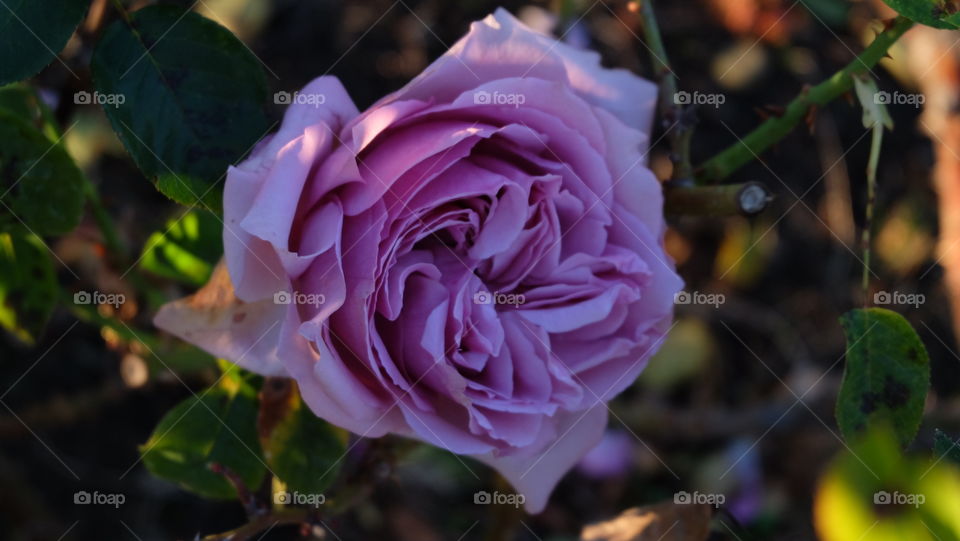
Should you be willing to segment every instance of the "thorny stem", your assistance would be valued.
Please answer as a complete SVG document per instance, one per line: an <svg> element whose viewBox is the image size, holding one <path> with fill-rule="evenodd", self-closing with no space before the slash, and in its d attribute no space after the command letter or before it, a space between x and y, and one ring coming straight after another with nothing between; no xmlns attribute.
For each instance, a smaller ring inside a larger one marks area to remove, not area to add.
<svg viewBox="0 0 960 541"><path fill-rule="evenodd" d="M756 215L765 209L772 198L766 187L758 182L746 182L748 183L713 186L670 186L665 191L665 213L675 215L712 216L727 216L739 214L746 216Z"/></svg>
<svg viewBox="0 0 960 541"><path fill-rule="evenodd" d="M690 144L694 122L693 109L686 109L676 101L677 89L676 75L670 67L669 62L654 12L652 0L640 0L640 4L643 34L649 50L654 69L654 73L659 83L658 109L665 126L670 131L666 134L671 148L671 158L674 164L672 180L684 183L692 179L692 169L690 157Z"/></svg>
<svg viewBox="0 0 960 541"><path fill-rule="evenodd" d="M790 102L781 116L771 117L739 141L708 160L697 169L696 178L699 183L712 183L722 180L784 137L800 122L806 117L811 108L822 106L848 91L851 87L853 75L868 71L886 55L887 51L914 23L908 19L901 16L893 20L874 40L864 51L845 67L826 80L813 87L807 88Z"/></svg>

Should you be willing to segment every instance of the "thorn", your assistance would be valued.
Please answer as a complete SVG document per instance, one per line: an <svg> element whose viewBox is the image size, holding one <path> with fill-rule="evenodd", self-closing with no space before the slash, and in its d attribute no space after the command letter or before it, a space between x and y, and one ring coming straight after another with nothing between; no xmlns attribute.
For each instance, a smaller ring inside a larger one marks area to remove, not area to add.
<svg viewBox="0 0 960 541"><path fill-rule="evenodd" d="M816 116L818 111L818 107L816 104L812 104L808 109L804 120L807 125L810 134L813 135Z"/></svg>
<svg viewBox="0 0 960 541"><path fill-rule="evenodd" d="M889 30L893 27L896 20L896 18L888 18L890 19L885 19L881 21L883 25L883 31L885 31Z"/></svg>
<svg viewBox="0 0 960 541"><path fill-rule="evenodd" d="M763 105L763 106L754 108L754 112L764 120L765 120L772 116L777 118L782 117L785 112L785 108L781 106L773 105Z"/></svg>

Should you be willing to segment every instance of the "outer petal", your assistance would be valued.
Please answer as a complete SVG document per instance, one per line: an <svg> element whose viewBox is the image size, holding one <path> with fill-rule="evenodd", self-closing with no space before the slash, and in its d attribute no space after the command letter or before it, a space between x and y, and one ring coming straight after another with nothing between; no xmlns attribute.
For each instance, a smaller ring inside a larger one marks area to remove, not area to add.
<svg viewBox="0 0 960 541"><path fill-rule="evenodd" d="M215 356L227 359L251 371L270 376L288 376L277 355L277 347L285 306L273 304L272 299L250 303L246 303L236 297L225 265L222 261L215 269L209 282L194 295L165 305L159 310L154 319L154 323L157 327L198 346Z"/></svg>
<svg viewBox="0 0 960 541"><path fill-rule="evenodd" d="M301 90L301 94L323 95L323 104L316 105L298 101L289 107L278 132L258 145L247 160L236 167L229 168L224 193L224 247L227 265L240 298L250 301L265 298L286 286L281 256L291 259L288 253L277 253L276 248L286 249L282 237L294 217L294 213L282 208L282 202L295 204L302 196L302 188L311 164L323 157L331 145L328 139L358 114L357 109L336 77L325 76L314 80ZM293 191L280 201L276 199L276 186L267 186L272 174L279 175L283 173L274 171L278 156L291 154L280 152L286 147L295 148L296 152L282 165L289 170L299 164L306 168L298 173L302 178L290 178L286 189ZM246 223L245 219L251 210L271 206L275 212L259 212ZM267 214L275 227L274 232L261 221ZM284 210L285 224L274 216ZM261 195L266 185L270 194ZM310 143L306 149L303 140Z"/></svg>
<svg viewBox="0 0 960 541"><path fill-rule="evenodd" d="M609 69L601 66L599 54L575 48L532 30L501 7L495 13L471 25L470 32L408 85L384 100L407 99L450 101L460 93L492 80L510 77L532 77L567 83L588 102L609 111L629 125L648 134L655 108L656 86L624 69Z"/></svg>
<svg viewBox="0 0 960 541"><path fill-rule="evenodd" d="M551 493L561 478L588 452L599 442L607 424L607 410L605 405L598 404L588 410L573 412L560 411L556 416L554 429L542 429L540 440L532 449L543 449L539 452L505 456L483 455L474 457L494 468L509 481L514 488L525 497L525 509L532 514L541 512L545 507Z"/></svg>

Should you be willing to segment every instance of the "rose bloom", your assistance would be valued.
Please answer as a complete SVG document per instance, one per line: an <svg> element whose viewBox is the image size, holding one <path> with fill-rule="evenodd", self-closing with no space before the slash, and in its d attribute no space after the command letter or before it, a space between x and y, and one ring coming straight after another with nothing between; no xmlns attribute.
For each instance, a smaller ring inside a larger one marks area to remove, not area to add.
<svg viewBox="0 0 960 541"><path fill-rule="evenodd" d="M671 323L674 296L682 284L663 248L662 188L645 163L656 93L654 85L625 71L601 68L597 54L579 50L532 31L502 9L471 26L469 33L409 84L360 113L336 77L321 77L308 84L290 104L278 132L255 148L248 159L228 172L224 197L225 264L196 296L163 307L156 325L258 374L295 378L306 404L321 418L364 437L400 434L477 459L501 472L525 498L528 512L542 511L555 484L602 437L607 419L606 402L631 384L661 342Z"/></svg>

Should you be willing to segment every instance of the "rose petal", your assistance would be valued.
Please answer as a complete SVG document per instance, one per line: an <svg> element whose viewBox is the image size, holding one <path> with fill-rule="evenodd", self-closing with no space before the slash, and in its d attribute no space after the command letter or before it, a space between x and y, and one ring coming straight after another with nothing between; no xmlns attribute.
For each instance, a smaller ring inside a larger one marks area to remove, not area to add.
<svg viewBox="0 0 960 541"><path fill-rule="evenodd" d="M276 353L280 332L280 324L285 306L274 304L272 300L247 303L237 298L225 265L222 260L215 268L209 282L192 296L166 304L155 315L154 324L159 328L198 346L214 356L226 359L254 372L272 376L287 376L286 372Z"/></svg>

